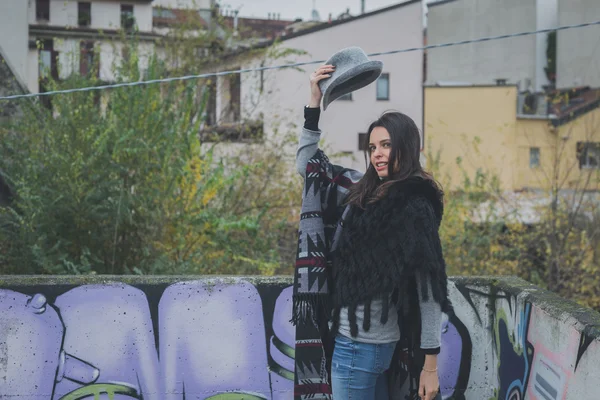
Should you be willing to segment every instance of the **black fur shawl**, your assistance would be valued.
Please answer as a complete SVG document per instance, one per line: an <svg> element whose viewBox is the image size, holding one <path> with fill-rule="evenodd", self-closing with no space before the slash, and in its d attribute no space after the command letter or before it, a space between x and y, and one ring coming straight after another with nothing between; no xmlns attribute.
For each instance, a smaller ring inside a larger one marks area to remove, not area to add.
<svg viewBox="0 0 600 400"><path fill-rule="evenodd" d="M374 298L383 299L384 308L381 322L385 323L387 319L388 298L393 297L399 309L405 310L405 316L418 314L418 299L416 290L420 289L424 299L428 299L427 281L431 283L434 300L440 304L443 312L449 312L451 307L447 294L447 278L438 231L443 215L443 195L431 181L418 177L393 183L384 197L363 209L353 206L345 221L334 256L334 288L333 292L334 328L337 329L340 307L349 307L349 319L352 335L356 336L358 330L355 313L357 305L365 304L364 330L368 330L370 325L370 303ZM421 288L416 288L416 274L420 274ZM418 338L419 331L415 331L411 336ZM412 320L414 329L420 329Z"/></svg>

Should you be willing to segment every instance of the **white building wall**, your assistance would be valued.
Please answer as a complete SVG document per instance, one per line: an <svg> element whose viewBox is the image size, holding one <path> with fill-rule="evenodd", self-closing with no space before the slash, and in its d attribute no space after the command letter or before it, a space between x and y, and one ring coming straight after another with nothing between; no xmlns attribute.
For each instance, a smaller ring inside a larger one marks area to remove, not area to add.
<svg viewBox="0 0 600 400"><path fill-rule="evenodd" d="M28 74L27 68L28 56L28 6L26 1L20 0L1 0L0 5L0 46L11 67L19 80L24 83L27 82Z"/></svg>
<svg viewBox="0 0 600 400"><path fill-rule="evenodd" d="M534 35L514 38L427 50L427 84L434 84L438 82L449 81L477 84L494 84L496 79L507 79L509 83L524 83L528 81L536 86L536 39ZM428 22L427 39L429 45L535 30L538 22L537 0L457 0L439 4L430 4L428 10Z"/></svg>
<svg viewBox="0 0 600 400"><path fill-rule="evenodd" d="M109 82L115 81L118 71L117 71L123 61L122 57L124 45L120 42L116 41L100 41L102 42L97 42L95 48L100 58L100 79ZM154 51L154 44L142 42L138 46L138 65L140 73L143 75L148 68L150 59Z"/></svg>
<svg viewBox="0 0 600 400"><path fill-rule="evenodd" d="M390 73L390 101L376 101L376 83L354 92L352 101L335 101L322 113L320 123L329 152L343 152L348 155L341 160L344 165L364 171L364 154L358 150L358 134L366 132L369 124L387 110L395 109L412 117L422 131L423 111L423 52L415 52L373 58L384 62L384 73ZM286 48L307 51L305 56L289 56L283 59L265 61L267 65L328 59L335 52L348 46L360 46L367 54L389 50L423 46L422 5L419 1L392 10L286 40L281 45ZM317 65L304 66L304 72L293 69L264 71L264 92L259 101L256 94L260 80L260 73L242 74L242 116L254 118L263 113L267 136L276 129L280 132L298 132L303 123L303 107L309 102L309 75ZM259 66L261 61L256 60L243 66Z"/></svg>
<svg viewBox="0 0 600 400"><path fill-rule="evenodd" d="M600 26L595 26L559 31L557 35L557 88L565 88L588 85L592 87L600 87ZM558 25L569 25L596 21L600 20L600 0L558 0Z"/></svg>
<svg viewBox="0 0 600 400"><path fill-rule="evenodd" d="M91 9L92 17L92 28L97 29L120 29L120 3L116 2L97 2L93 2ZM137 5L134 5L134 12Z"/></svg>
<svg viewBox="0 0 600 400"><path fill-rule="evenodd" d="M148 4L134 4L134 16L139 30L144 32L148 32L152 31L152 5Z"/></svg>
<svg viewBox="0 0 600 400"><path fill-rule="evenodd" d="M27 59L26 74L27 72L26 84L29 91L33 93L39 93L39 65L38 67L39 59L39 55L37 49L29 49L27 55Z"/></svg>
<svg viewBox="0 0 600 400"><path fill-rule="evenodd" d="M100 67L99 75L101 80L108 81L115 81L115 76L114 72L115 68L121 60L121 55L122 47L120 43L108 42L98 42L95 47L96 51L100 54Z"/></svg>
<svg viewBox="0 0 600 400"><path fill-rule="evenodd" d="M36 23L36 19L35 17L36 13L35 6L35 0L27 0L28 12L28 23L30 24L34 24Z"/></svg>
<svg viewBox="0 0 600 400"><path fill-rule="evenodd" d="M77 39L63 39L57 40L55 39L53 43L54 44L54 48L58 53L59 79L65 79L74 73L79 74L80 50L80 41Z"/></svg>
<svg viewBox="0 0 600 400"><path fill-rule="evenodd" d="M77 26L78 22L78 6L77 1L67 0L50 0L50 26Z"/></svg>

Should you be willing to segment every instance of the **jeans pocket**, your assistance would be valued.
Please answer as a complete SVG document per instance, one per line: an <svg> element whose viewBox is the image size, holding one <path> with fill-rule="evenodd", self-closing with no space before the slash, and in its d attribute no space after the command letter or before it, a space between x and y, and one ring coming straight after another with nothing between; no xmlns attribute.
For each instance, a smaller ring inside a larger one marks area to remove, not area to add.
<svg viewBox="0 0 600 400"><path fill-rule="evenodd" d="M335 344L334 349L332 360L332 367L335 369L341 367L351 368L354 364L355 346L353 341L347 338L342 335L338 335L335 340Z"/></svg>
<svg viewBox="0 0 600 400"><path fill-rule="evenodd" d="M389 369L394 353L396 345L396 341L391 343L377 344L377 353L376 372L382 373Z"/></svg>

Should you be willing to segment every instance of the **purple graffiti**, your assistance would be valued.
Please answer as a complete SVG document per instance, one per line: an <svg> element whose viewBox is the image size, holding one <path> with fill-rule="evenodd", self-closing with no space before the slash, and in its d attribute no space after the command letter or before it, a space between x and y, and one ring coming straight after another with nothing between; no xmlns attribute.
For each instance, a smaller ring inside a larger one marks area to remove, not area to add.
<svg viewBox="0 0 600 400"><path fill-rule="evenodd" d="M55 303L66 327L64 345L64 351L80 360L69 370L72 375L71 379L62 379L56 383L54 400L60 400L63 396L78 390L82 397L85 393L94 394L100 386L83 388L90 380L86 378L90 373L89 366L93 365L99 372L95 384L129 388L116 393L120 393L113 398L120 399L142 398L150 400L161 400L163 391L160 385L157 354L152 322L147 299L144 293L140 290L124 284L116 283L107 285L88 285L75 288L58 297Z"/></svg>
<svg viewBox="0 0 600 400"><path fill-rule="evenodd" d="M292 301L293 287L284 288L276 301L273 317L273 322L272 326L274 334L270 339L269 344L269 351L272 361L271 366L272 400L289 399L293 390L294 353L295 341L295 328L290 321L290 317L292 314Z"/></svg>
<svg viewBox="0 0 600 400"><path fill-rule="evenodd" d="M260 398L270 398L270 384L266 351L266 341L261 300L257 290L252 284L240 280L233 284L226 284L219 280L209 281L208 280L178 283L168 287L163 294L159 306L160 350L162 377L167 395L162 398L167 400L184 399L203 399L213 395L233 392L244 393Z"/></svg>
<svg viewBox="0 0 600 400"><path fill-rule="evenodd" d="M442 342L441 351L438 357L438 363L441 394L443 398L447 398L453 394L459 377L461 361L463 354L463 339L454 324L449 319L445 313L442 324Z"/></svg>
<svg viewBox="0 0 600 400"><path fill-rule="evenodd" d="M20 399L38 399L45 398L52 393L59 364L64 327L57 312L51 307L47 305L46 298L40 294L30 296L9 290L0 290L0 314L2 320L0 324L0 396L5 395L13 396Z"/></svg>

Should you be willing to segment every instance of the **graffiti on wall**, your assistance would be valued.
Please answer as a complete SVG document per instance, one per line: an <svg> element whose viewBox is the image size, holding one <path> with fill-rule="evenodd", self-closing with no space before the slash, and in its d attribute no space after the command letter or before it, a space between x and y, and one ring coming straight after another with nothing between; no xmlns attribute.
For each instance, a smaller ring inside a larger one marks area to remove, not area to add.
<svg viewBox="0 0 600 400"><path fill-rule="evenodd" d="M259 283L255 285L243 279L204 279L166 284L127 285L123 283L31 286L0 289L0 398L11 396L21 399L81 400L87 399L142 400L209 399L213 400L292 399L295 331L290 322L292 288L287 284ZM443 400L487 399L510 400L551 400L566 399L600 380L596 359L600 351L597 340L547 315L539 307L491 287L452 284L451 296L456 309L456 315L444 316L442 324L442 351L438 357L441 391Z"/></svg>
<svg viewBox="0 0 600 400"><path fill-rule="evenodd" d="M473 353L470 360L471 377L464 394L466 398L508 400L553 400L574 398L570 393L588 393L600 376L600 371L590 369L577 373L577 366L583 358L589 364L594 358L598 358L600 350L598 342L585 332L579 332L573 326L546 313L537 305L505 292L492 285L487 286L462 284L456 284L453 299L459 306L457 312L473 340ZM589 350L593 342L594 350Z"/></svg>
<svg viewBox="0 0 600 400"><path fill-rule="evenodd" d="M56 295L43 292L28 294L10 290L0 290L0 344L0 394L35 399L72 400L94 398L127 399L270 399L289 398L293 380L293 357L294 329L289 323L291 288L267 286L261 288L239 279L235 284L204 280L175 283L160 290L155 287L135 287L120 283L74 287Z"/></svg>

